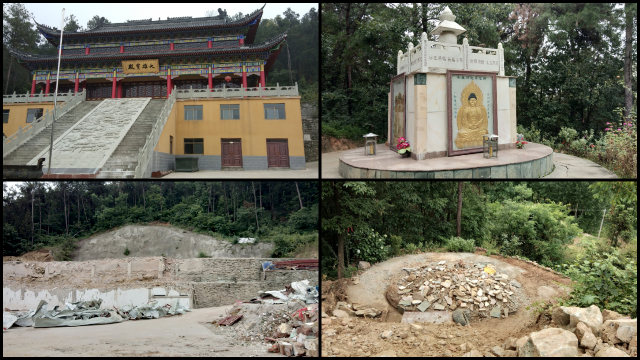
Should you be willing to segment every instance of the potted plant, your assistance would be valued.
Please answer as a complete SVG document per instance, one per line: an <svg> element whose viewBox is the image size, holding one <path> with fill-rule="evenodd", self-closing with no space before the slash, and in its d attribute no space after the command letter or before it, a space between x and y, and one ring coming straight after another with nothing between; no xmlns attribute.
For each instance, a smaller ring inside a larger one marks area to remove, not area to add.
<svg viewBox="0 0 640 360"><path fill-rule="evenodd" d="M399 139L398 137L398 143L396 147L398 151L399 154L403 157L410 157L411 155L411 151L410 144L404 137L400 137Z"/></svg>
<svg viewBox="0 0 640 360"><path fill-rule="evenodd" d="M524 141L524 139L520 139L522 140L517 140L515 144L518 149L523 149L528 142Z"/></svg>

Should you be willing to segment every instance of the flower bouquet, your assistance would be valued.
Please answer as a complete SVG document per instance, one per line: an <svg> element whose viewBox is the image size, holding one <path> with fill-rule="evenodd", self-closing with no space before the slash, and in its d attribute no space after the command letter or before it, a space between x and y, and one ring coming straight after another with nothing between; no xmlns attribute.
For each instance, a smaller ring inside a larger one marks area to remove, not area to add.
<svg viewBox="0 0 640 360"><path fill-rule="evenodd" d="M523 149L528 142L524 141L524 139L520 140L517 140L515 144L518 149Z"/></svg>
<svg viewBox="0 0 640 360"><path fill-rule="evenodd" d="M398 151L398 153L404 157L408 157L411 155L411 151L410 144L404 137L400 137L399 139L398 137L398 143L396 147Z"/></svg>

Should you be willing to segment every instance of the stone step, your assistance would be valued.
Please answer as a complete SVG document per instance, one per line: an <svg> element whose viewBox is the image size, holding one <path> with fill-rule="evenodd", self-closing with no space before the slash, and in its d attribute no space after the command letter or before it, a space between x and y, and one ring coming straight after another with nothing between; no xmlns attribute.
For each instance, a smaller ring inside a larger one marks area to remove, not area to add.
<svg viewBox="0 0 640 360"><path fill-rule="evenodd" d="M48 126L32 138L27 141L3 159L3 163L9 165L25 165L39 153L49 146L51 133L51 126ZM60 136L75 124L101 102L91 102L83 101L57 120L54 125L54 140Z"/></svg>
<svg viewBox="0 0 640 360"><path fill-rule="evenodd" d="M165 100L151 100L129 130L109 159L102 168L101 173L107 174L120 175L118 171L126 170L127 171L134 171L138 161L137 157L141 148L145 145L148 135L151 131L164 105Z"/></svg>

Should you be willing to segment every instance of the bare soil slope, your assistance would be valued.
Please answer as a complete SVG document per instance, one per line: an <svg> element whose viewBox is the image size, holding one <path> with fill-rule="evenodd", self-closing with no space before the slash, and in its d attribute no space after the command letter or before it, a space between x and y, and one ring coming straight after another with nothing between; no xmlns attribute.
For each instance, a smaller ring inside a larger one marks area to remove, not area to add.
<svg viewBox="0 0 640 360"><path fill-rule="evenodd" d="M356 280L356 284L348 284L343 281L323 285L323 311L330 316L336 302L346 297L347 302L373 306L385 311L380 319L346 318L323 318L322 335L322 343L323 355L334 356L461 356L470 349L463 351L460 345L465 344L484 353L488 352L493 346L501 345L510 337L517 338L543 327L550 320L543 317L539 318L536 304L565 295L570 287L570 280L539 267L517 259L466 253L425 253L398 257L375 265L360 275ZM470 326L463 327L455 324L435 324L421 323L416 326L400 322L402 315L387 303L384 295L387 285L403 270L425 262L442 261L456 261L460 259L466 262L488 262L494 264L497 270L514 278L521 284L527 298L518 311L507 318L499 319L491 318L472 321ZM389 329L393 332L391 337L384 339L380 335Z"/></svg>
<svg viewBox="0 0 640 360"><path fill-rule="evenodd" d="M215 258L270 257L273 251L273 244L269 243L245 244L233 244L228 241L216 239L212 237L169 226L151 225L128 225L117 229L105 232L80 241L73 260L78 261L113 258L162 256L181 259L198 257L200 252ZM125 255L125 249L129 249L129 255Z"/></svg>

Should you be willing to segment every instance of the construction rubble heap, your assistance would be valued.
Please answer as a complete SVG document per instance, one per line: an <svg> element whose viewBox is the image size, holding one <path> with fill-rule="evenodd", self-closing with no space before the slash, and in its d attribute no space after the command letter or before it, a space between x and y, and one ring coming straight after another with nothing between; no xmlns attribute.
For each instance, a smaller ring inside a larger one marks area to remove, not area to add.
<svg viewBox="0 0 640 360"><path fill-rule="evenodd" d="M146 305L134 307L126 306L122 308L100 309L102 299L67 303L60 309L58 305L49 311L47 301L42 300L33 312L3 312L3 328L7 329L14 325L26 327L32 326L37 328L44 327L79 326L115 323L128 320L147 319L156 319L163 316L178 315L190 310L179 305L177 301L174 305L168 304L160 306L155 300Z"/></svg>
<svg viewBox="0 0 640 360"><path fill-rule="evenodd" d="M297 281L282 290L261 292L257 298L244 302L238 302L232 307L227 316L213 322L219 325L231 328L239 339L250 341L265 341L270 343L267 351L280 353L287 356L318 356L318 289L314 286L309 286L309 280Z"/></svg>
<svg viewBox="0 0 640 360"><path fill-rule="evenodd" d="M470 265L460 260L452 264L442 261L416 268L404 268L402 277L396 283L389 286L386 293L388 301L402 312L407 311L453 311L457 309L468 310L467 314L471 317L506 317L517 310L522 300L523 294L520 283L505 274L497 272L494 266L488 263L478 263Z"/></svg>

